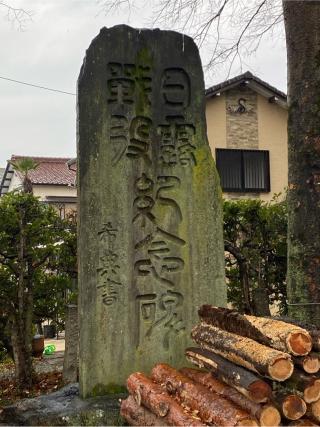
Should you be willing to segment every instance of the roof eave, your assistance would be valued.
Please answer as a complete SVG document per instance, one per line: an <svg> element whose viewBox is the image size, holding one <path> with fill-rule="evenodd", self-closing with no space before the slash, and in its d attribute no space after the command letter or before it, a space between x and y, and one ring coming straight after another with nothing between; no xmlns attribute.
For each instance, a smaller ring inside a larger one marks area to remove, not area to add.
<svg viewBox="0 0 320 427"><path fill-rule="evenodd" d="M240 85L245 85L266 98L271 102L276 104L286 109L288 108L287 103L287 98L285 94L279 90L271 86L265 82L254 76L250 75L244 74L228 81L214 86L206 90L205 93L206 98L218 96L222 93Z"/></svg>

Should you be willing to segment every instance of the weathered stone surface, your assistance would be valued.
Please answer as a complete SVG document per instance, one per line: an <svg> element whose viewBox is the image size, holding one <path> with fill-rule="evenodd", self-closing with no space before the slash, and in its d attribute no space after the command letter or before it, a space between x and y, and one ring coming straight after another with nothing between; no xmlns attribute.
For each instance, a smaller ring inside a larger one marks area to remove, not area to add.
<svg viewBox="0 0 320 427"><path fill-rule="evenodd" d="M78 384L70 384L56 392L31 399L25 399L18 401L13 405L5 407L0 413L0 425L18 425L41 426L66 426L71 425L94 426L107 425L105 426L119 425L123 425L123 421L120 415L120 400L127 397L125 394L112 395L88 399L84 400L79 397L79 389Z"/></svg>
<svg viewBox="0 0 320 427"><path fill-rule="evenodd" d="M148 372L156 362L166 362L178 367L184 363L184 349L189 343L191 326L196 322L198 306L206 302L224 306L226 301L222 231L221 195L216 171L207 140L204 110L204 86L202 69L198 51L192 39L179 33L156 30L138 30L122 25L110 29L104 28L90 45L78 80L79 231L80 303L80 386L83 396L102 394L112 383L123 384L130 373L137 370Z"/></svg>

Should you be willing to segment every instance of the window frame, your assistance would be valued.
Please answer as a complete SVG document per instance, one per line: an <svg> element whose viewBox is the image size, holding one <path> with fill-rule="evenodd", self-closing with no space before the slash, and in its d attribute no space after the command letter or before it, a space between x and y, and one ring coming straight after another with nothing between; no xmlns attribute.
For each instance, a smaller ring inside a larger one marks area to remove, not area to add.
<svg viewBox="0 0 320 427"><path fill-rule="evenodd" d="M245 149L216 148L215 149L217 170L220 176L218 165L218 152L236 152L240 153L241 161L240 168L241 184L241 188L223 188L221 181L221 177L220 179L221 187L223 192L244 193L267 193L271 191L270 184L270 157L269 150ZM245 185L244 152L259 153L264 153L264 171L266 184L264 188L246 188Z"/></svg>

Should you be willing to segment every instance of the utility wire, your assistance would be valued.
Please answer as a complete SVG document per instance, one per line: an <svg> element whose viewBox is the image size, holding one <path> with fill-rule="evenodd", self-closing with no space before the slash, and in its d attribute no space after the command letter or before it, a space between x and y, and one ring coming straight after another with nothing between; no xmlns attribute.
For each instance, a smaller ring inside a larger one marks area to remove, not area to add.
<svg viewBox="0 0 320 427"><path fill-rule="evenodd" d="M69 95L76 96L76 94L60 90L56 89L54 89L38 85L28 83L20 81L5 77L1 76L0 75L0 79L5 80L16 83L33 87L50 91L61 93Z"/></svg>

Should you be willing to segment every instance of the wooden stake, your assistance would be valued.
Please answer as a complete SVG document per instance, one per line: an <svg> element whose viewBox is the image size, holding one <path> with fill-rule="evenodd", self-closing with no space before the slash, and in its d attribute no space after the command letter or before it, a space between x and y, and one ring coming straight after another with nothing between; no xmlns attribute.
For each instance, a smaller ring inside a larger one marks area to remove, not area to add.
<svg viewBox="0 0 320 427"><path fill-rule="evenodd" d="M269 384L259 378L251 372L239 366L238 366L216 354L204 349L196 348L188 348L186 351L186 356L189 361L201 368L205 368L211 371L217 379L226 383L230 386L233 387L245 396L257 403L263 403L268 401L272 395L272 389Z"/></svg>
<svg viewBox="0 0 320 427"><path fill-rule="evenodd" d="M287 323L276 319L245 315L242 315L236 311L227 308L217 307L209 305L205 305L200 308L199 313L200 318L207 323L225 330L254 340L283 352L288 352L294 355L306 355L312 350L312 340L310 334L304 329L296 325Z"/></svg>
<svg viewBox="0 0 320 427"><path fill-rule="evenodd" d="M240 336L223 330L203 322L201 324L194 327L191 334L192 338L202 347L252 371L278 381L283 381L287 379L291 376L294 367L290 356L287 354L258 343L252 339Z"/></svg>
<svg viewBox="0 0 320 427"><path fill-rule="evenodd" d="M221 426L258 426L257 421L245 411L219 395L210 391L208 388L196 383L189 378L178 371L165 364L157 364L152 370L151 378L155 381L164 385L169 392L176 394L180 398L182 402L193 410L197 411L200 417L204 422Z"/></svg>
<svg viewBox="0 0 320 427"><path fill-rule="evenodd" d="M210 373L200 371L195 369L188 368L184 368L179 371L192 380L205 386L217 394L227 399L237 405L242 409L249 413L252 417L256 418L261 426L279 426L281 421L281 416L277 408L271 405L261 405L253 401L225 383L218 380Z"/></svg>

